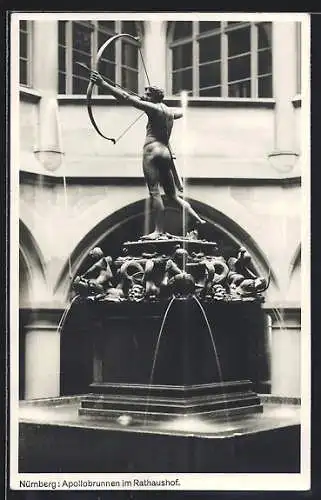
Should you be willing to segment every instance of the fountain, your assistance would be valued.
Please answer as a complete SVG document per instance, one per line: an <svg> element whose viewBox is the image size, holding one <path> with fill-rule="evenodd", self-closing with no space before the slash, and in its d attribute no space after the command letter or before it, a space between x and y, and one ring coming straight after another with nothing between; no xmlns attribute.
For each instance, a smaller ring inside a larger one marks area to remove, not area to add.
<svg viewBox="0 0 321 500"><path fill-rule="evenodd" d="M75 294L71 311L73 318L68 327L77 330L76 322L90 334L93 360L93 378L88 388L88 394L81 398L80 416L98 418L115 421L126 414L132 423L142 423L146 426L152 421L168 421L179 418L205 416L217 419L227 419L234 416L262 412L263 408L258 394L262 367L256 356L251 356L263 324L261 305L268 281L253 274L250 268L250 257L242 247L237 257L232 257L226 261L220 253L216 243L198 239L197 231L193 231L185 237L167 235L155 240L128 241L124 243L121 256L113 260L104 256L100 248L93 249L89 255L96 260L83 275L76 277L73 283Z"/></svg>

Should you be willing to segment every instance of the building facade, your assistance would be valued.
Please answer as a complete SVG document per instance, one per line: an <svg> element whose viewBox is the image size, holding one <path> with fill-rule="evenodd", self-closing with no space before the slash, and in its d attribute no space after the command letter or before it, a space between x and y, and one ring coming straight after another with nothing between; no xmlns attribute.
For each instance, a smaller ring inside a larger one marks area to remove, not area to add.
<svg viewBox="0 0 321 500"><path fill-rule="evenodd" d="M106 136L121 137L115 145L101 138L92 127L86 109L86 91L89 72L77 62L91 66L102 43L115 33L127 33L139 37L139 41L122 39L104 54L99 69L103 75L134 92L142 93L147 81L145 68L151 82L165 89L165 102L171 106L181 106L181 90L189 91L185 117L175 123L171 142L177 158L177 164L186 181L187 199L208 222L205 237L223 244L233 252L242 245L249 251L260 274L271 272L271 282L264 305L266 320L265 338L270 373L265 385L266 391L278 396L301 397L301 336L307 334L301 327L301 254L302 204L301 175L309 167L302 148L301 85L301 21L284 20L258 22L166 21L155 18L148 20L66 21L49 19L20 20L19 87L19 165L13 165L19 172L19 359L19 393L21 400L63 395L60 385L61 342L58 326L62 314L69 303L71 280L79 271L89 250L99 244L107 255L116 255L122 242L137 238L146 230L145 209L147 192L142 176L142 151L146 122L143 117L122 136L127 127L138 117L138 111L95 89L92 101L96 120ZM181 233L181 214L169 206L166 224L170 233Z"/></svg>

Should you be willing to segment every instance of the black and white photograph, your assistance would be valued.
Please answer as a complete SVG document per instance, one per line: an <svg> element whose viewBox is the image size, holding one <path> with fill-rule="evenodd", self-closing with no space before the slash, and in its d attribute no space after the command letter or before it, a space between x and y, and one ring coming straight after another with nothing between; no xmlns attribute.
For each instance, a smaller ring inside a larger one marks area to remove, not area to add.
<svg viewBox="0 0 321 500"><path fill-rule="evenodd" d="M304 13L180 12L15 12L10 17L10 269L10 487L14 490L210 490L308 490L310 486L310 232L310 16Z"/></svg>

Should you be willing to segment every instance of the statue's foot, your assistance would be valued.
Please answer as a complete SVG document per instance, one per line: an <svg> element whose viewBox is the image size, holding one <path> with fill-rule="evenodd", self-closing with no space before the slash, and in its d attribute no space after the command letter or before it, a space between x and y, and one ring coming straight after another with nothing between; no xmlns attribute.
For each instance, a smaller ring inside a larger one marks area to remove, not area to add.
<svg viewBox="0 0 321 500"><path fill-rule="evenodd" d="M196 221L197 226L198 225L202 225L206 224L207 221L203 219L200 219Z"/></svg>
<svg viewBox="0 0 321 500"><path fill-rule="evenodd" d="M170 233L166 232L165 234L167 239L174 239L178 237L177 235L174 235Z"/></svg>
<svg viewBox="0 0 321 500"><path fill-rule="evenodd" d="M145 239L151 240L155 240L160 239L163 235L164 234L158 231L153 231L153 232L146 235L144 235L140 238L143 240L147 240Z"/></svg>

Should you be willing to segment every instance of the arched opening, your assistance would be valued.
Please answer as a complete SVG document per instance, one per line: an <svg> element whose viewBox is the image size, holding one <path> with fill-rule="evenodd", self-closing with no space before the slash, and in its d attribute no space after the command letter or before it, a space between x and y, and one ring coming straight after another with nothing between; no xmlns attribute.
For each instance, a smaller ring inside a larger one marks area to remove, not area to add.
<svg viewBox="0 0 321 500"><path fill-rule="evenodd" d="M24 398L25 390L25 323L26 319L24 314L20 312L19 323L19 398L20 400ZM29 302L30 298L30 281L31 277L25 257L25 256L21 250L19 252L19 297L20 311L21 309L21 305Z"/></svg>
<svg viewBox="0 0 321 500"><path fill-rule="evenodd" d="M119 256L124 242L137 240L145 231L149 231L151 227L146 227L146 200L140 200L118 210L98 223L78 244L70 256L73 276L82 273L86 264L86 256L92 247L99 245L105 254L114 258ZM200 238L216 242L223 257L236 256L240 246L244 246L252 257L254 270L259 274L264 275L271 273L271 283L278 284L267 258L251 236L241 226L221 212L199 201L188 199L201 217L207 221L206 225L200 229L199 234ZM166 203L166 217L165 226L167 231L172 234L182 234L182 212ZM67 260L57 281L54 293L63 295L67 299L70 290L69 265ZM191 230L194 226L187 218L186 231Z"/></svg>
<svg viewBox="0 0 321 500"><path fill-rule="evenodd" d="M45 270L40 250L27 226L21 221L19 221L19 355L19 399L24 399L25 395L25 373L26 327L29 321L30 307L32 303L34 288L43 285L45 281Z"/></svg>
<svg viewBox="0 0 321 500"><path fill-rule="evenodd" d="M83 273L86 268L86 257L90 249L97 245L101 247L105 255L110 255L113 259L120 255L124 242L137 240L144 233L145 225L145 200L141 200L116 211L96 225L77 246L71 256L73 276ZM82 324L69 318L67 327L61 339L61 386L62 394L80 394L86 392L92 379L93 367L93 347L90 343L90 336ZM248 233L236 223L222 213L200 202L190 200L201 216L207 220L206 226L200 230L200 238L217 243L222 255L226 258L237 255L240 246L244 246L252 256L254 269L259 274L269 271L269 263L261 250ZM269 378L266 368L268 367L264 326L264 321L254 317L248 323L249 327L258 330L251 352L251 362L257 358L259 359L260 369L258 384L266 386ZM166 229L173 234L182 234L182 213L174 207L167 206L166 221ZM70 281L68 277L68 266L66 265L57 283L56 293L64 291L66 298L70 291ZM187 229L191 229L189 220ZM272 281L274 277L272 272Z"/></svg>
<svg viewBox="0 0 321 500"><path fill-rule="evenodd" d="M296 250L296 251L290 264L289 275L288 299L293 301L297 300L297 298L301 296L301 244Z"/></svg>

